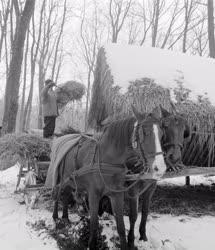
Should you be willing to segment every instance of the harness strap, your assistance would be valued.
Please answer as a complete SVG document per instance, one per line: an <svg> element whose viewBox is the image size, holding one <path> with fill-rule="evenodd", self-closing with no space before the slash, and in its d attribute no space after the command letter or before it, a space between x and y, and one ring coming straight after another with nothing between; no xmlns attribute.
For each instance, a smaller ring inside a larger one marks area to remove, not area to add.
<svg viewBox="0 0 215 250"><path fill-rule="evenodd" d="M183 146L181 143L166 143L161 146L166 147L171 146L176 147L177 147L177 146L181 148L182 150Z"/></svg>

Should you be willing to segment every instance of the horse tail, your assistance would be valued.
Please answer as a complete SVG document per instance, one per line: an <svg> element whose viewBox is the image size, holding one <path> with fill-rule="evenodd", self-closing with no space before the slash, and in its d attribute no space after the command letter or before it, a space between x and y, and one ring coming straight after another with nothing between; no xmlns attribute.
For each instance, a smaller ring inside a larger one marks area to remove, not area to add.
<svg viewBox="0 0 215 250"><path fill-rule="evenodd" d="M57 201L61 198L60 197L63 185L63 181L64 181L63 179L65 167L65 161L66 155L65 155L62 160L59 167L58 183L53 189L52 192L52 199L56 201Z"/></svg>

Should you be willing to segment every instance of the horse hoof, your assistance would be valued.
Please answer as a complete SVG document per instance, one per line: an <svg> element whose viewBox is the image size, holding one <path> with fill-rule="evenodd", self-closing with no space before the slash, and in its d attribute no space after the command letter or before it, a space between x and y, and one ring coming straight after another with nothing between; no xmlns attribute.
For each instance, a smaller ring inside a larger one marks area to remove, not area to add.
<svg viewBox="0 0 215 250"><path fill-rule="evenodd" d="M67 218L62 218L63 223L66 225L70 225L71 223L71 221Z"/></svg>
<svg viewBox="0 0 215 250"><path fill-rule="evenodd" d="M139 240L141 241L141 240L146 242L147 240L148 242L148 239L146 235L142 235L144 236L140 236Z"/></svg>
<svg viewBox="0 0 215 250"><path fill-rule="evenodd" d="M134 246L128 246L128 250L138 250L138 248L137 247L133 245Z"/></svg>

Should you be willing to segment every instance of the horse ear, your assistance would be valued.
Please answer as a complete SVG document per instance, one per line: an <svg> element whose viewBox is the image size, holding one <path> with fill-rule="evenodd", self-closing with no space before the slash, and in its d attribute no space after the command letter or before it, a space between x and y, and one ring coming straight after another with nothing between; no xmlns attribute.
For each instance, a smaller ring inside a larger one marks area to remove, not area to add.
<svg viewBox="0 0 215 250"><path fill-rule="evenodd" d="M138 111L132 104L131 106L132 110L137 120L140 121L144 119L144 115L139 112Z"/></svg>
<svg viewBox="0 0 215 250"><path fill-rule="evenodd" d="M171 115L169 112L160 105L161 114L163 118L165 118Z"/></svg>
<svg viewBox="0 0 215 250"><path fill-rule="evenodd" d="M160 112L159 107L155 107L152 112L151 114L157 119L159 120L160 118Z"/></svg>
<svg viewBox="0 0 215 250"><path fill-rule="evenodd" d="M171 100L170 103L172 108L173 114L176 114L177 112L175 105Z"/></svg>

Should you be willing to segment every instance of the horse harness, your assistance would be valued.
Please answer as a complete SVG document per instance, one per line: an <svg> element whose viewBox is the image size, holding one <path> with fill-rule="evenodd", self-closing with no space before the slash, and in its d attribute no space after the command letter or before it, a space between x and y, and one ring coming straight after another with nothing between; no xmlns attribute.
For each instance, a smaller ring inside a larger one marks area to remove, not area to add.
<svg viewBox="0 0 215 250"><path fill-rule="evenodd" d="M143 165L145 166L146 171L148 171L148 159L152 157L154 157L158 155L163 155L163 152L157 152L153 154L150 154L146 155L146 154L143 147L141 142L144 141L140 139L140 129L144 123L146 121L140 122L136 121L134 125L134 128L132 136L132 145L133 149L137 149L138 147L139 146L141 154L140 154L143 161ZM143 135L143 128L141 132Z"/></svg>
<svg viewBox="0 0 215 250"><path fill-rule="evenodd" d="M107 175L111 176L117 173L124 175L126 174L127 168L125 164L116 164L104 163L100 162L100 153L99 140L96 139L83 134L81 135L83 139L84 138L89 139L95 141L96 144L92 161L90 165L86 167L80 168L76 170L60 184L61 187L68 182L73 181L75 185L75 190L76 188L75 194L77 191L77 187L76 178L89 173L94 172L99 172L101 178L106 188L110 191L116 193L127 192L132 188L140 181L142 176L149 170L148 165L148 158L163 154L163 152L158 152L150 155L146 155L145 151L142 145L140 138L140 130L145 121L141 122L134 122L134 129L132 135L132 147L135 151L139 145L141 155L140 153L141 157L145 164L143 170L139 174L136 180L126 188L118 189L114 189L108 186L103 175ZM77 158L80 147L81 148L83 141L80 140L78 144L75 157L75 161L77 162ZM134 196L138 196L144 192L151 186L153 182L150 182L140 193ZM98 163L96 163L95 159L97 154Z"/></svg>

